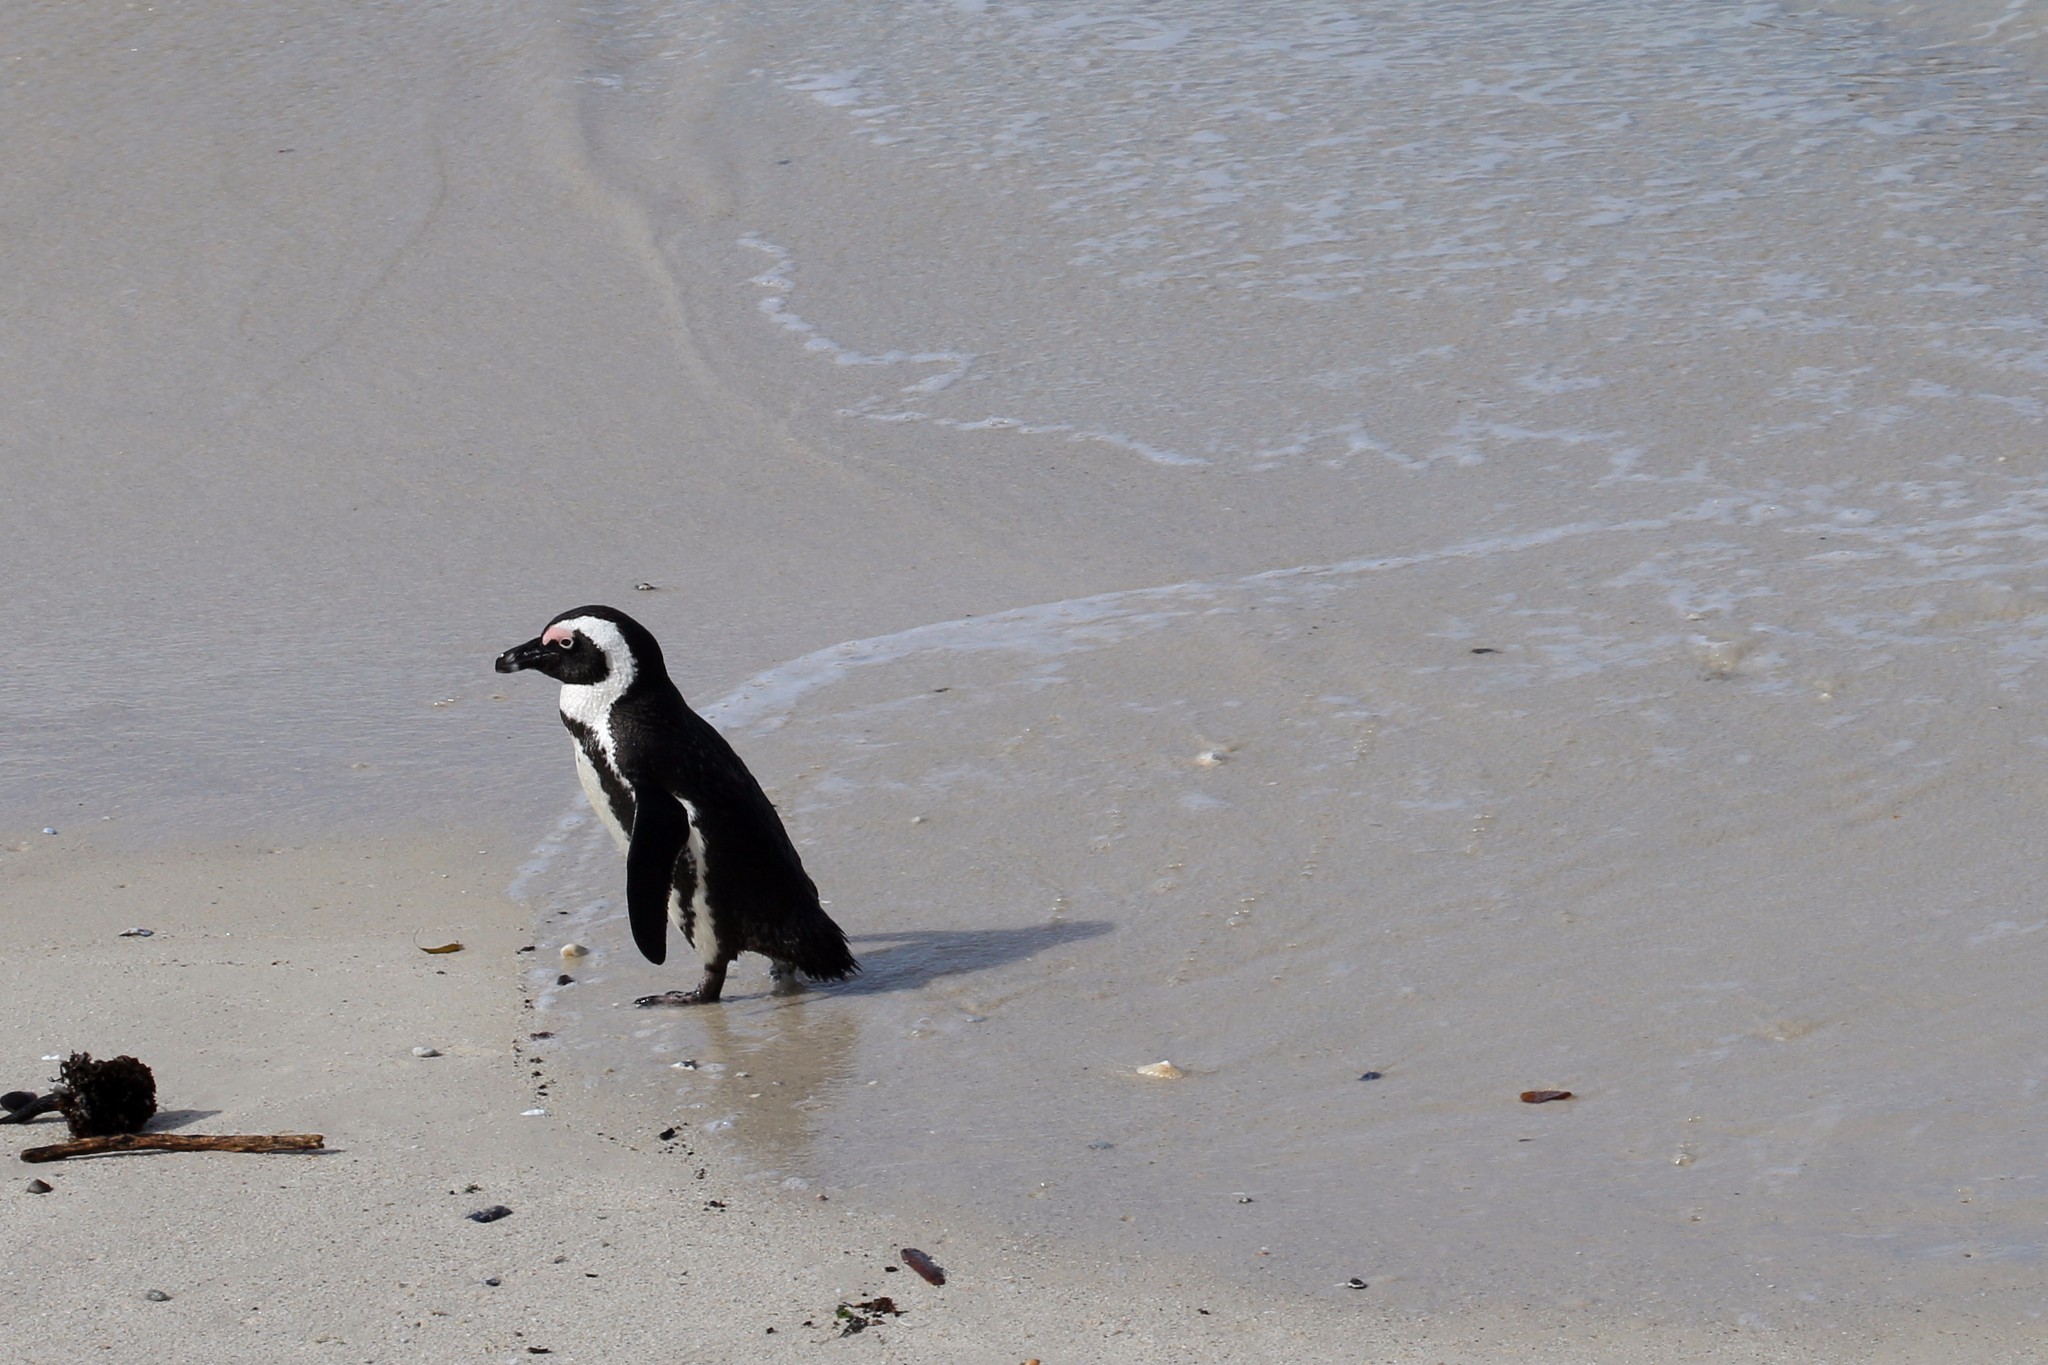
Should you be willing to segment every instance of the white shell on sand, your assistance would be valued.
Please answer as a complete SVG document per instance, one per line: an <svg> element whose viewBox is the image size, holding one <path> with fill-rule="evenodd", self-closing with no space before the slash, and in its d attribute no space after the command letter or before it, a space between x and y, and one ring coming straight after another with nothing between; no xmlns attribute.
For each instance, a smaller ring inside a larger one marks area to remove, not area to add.
<svg viewBox="0 0 2048 1365"><path fill-rule="evenodd" d="M1163 1060L1156 1063L1136 1068L1137 1074L1148 1077L1160 1079L1179 1079L1185 1075L1184 1071L1169 1060Z"/></svg>
<svg viewBox="0 0 2048 1365"><path fill-rule="evenodd" d="M563 945L559 951L562 958L566 960L572 960L587 955L589 950L586 946L571 942Z"/></svg>
<svg viewBox="0 0 2048 1365"><path fill-rule="evenodd" d="M1218 750L1205 750L1198 754L1194 761L1198 766L1209 767L1219 766L1226 761L1226 754Z"/></svg>
<svg viewBox="0 0 2048 1365"><path fill-rule="evenodd" d="M435 1048L423 1045L412 1048L412 1055L419 1058L429 1058L441 1056L440 1052Z"/></svg>

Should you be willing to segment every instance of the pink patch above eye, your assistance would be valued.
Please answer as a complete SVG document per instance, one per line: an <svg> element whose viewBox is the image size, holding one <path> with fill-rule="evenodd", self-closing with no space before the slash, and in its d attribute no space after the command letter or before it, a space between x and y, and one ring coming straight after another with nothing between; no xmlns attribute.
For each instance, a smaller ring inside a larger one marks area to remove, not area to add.
<svg viewBox="0 0 2048 1365"><path fill-rule="evenodd" d="M541 637L541 643L545 645L555 645L565 643L573 639L573 631L563 625L555 625L548 628Z"/></svg>

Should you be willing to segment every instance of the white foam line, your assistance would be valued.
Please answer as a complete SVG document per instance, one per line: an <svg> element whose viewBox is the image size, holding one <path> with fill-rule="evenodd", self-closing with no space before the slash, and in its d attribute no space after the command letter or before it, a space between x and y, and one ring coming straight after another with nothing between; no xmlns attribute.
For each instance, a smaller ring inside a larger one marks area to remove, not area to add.
<svg viewBox="0 0 2048 1365"><path fill-rule="evenodd" d="M527 861L518 868L507 892L511 899L525 899L527 890L534 879L544 874L567 846L570 836L586 824L586 819L580 811L573 810L559 819L555 827L535 848Z"/></svg>
<svg viewBox="0 0 2048 1365"><path fill-rule="evenodd" d="M1694 509L1664 517L1621 522L1580 522L1513 535L1478 538L1431 551L1273 569L1232 579L1187 582L1120 591L1017 608L980 617L934 623L827 647L764 671L702 711L725 728L771 730L786 720L801 697L837 682L857 668L893 663L922 652L1018 651L1046 657L1119 640L1199 611L1234 590L1397 570L1446 561L1534 549L1597 534L1655 531L1686 521L1711 519L1726 513L1725 500L1715 500Z"/></svg>
<svg viewBox="0 0 2048 1365"><path fill-rule="evenodd" d="M947 367L898 390L905 394L935 394L950 387L968 375L977 356L972 353L953 351L909 351L894 349L876 354L858 352L824 334L817 325L791 309L789 303L795 289L793 254L786 248L751 233L738 239L739 245L770 254L776 263L748 281L772 292L757 303L761 312L777 327L801 337L806 350L830 356L835 364L854 366L939 365ZM1064 435L1071 441L1100 443L1134 453L1154 463L1171 466L1203 466L1209 461L1146 443L1123 434L1066 423L1033 423L998 415L972 420L937 417L918 411L874 412L870 404L840 411L840 415L878 421L901 423L925 421L962 431L1003 430L1029 435Z"/></svg>
<svg viewBox="0 0 2048 1365"><path fill-rule="evenodd" d="M894 663L920 653L1013 651L1047 658L1125 639L1206 609L1231 592L1260 587L1282 587L1537 549L1591 536L1664 530L1680 523L1721 520L1731 513L1735 500L1718 497L1666 516L1617 522L1581 521L1514 534L1475 538L1432 550L1272 569L1228 579L1184 582L1036 604L978 617L935 622L883 635L843 642L803 655L757 674L700 711L726 731L751 728L760 733L776 729L793 714L801 698L836 683L857 669ZM520 869L509 894L520 897L528 884L556 861L585 819L577 810L564 817Z"/></svg>
<svg viewBox="0 0 2048 1365"><path fill-rule="evenodd" d="M866 404L838 411L841 416L896 423L925 422L961 431L1004 431L1027 435L1063 435L1073 442L1097 442L1134 453L1154 463L1178 467L1207 466L1208 460L1153 445L1122 434L1068 423L1035 423L1000 415L994 415L972 420L939 417L917 410L878 412Z"/></svg>
<svg viewBox="0 0 2048 1365"><path fill-rule="evenodd" d="M750 233L738 239L738 244L774 256L775 264L749 281L773 292L759 301L758 309L780 328L806 338L804 349L830 356L835 364L854 366L941 365L948 367L902 388L902 392L927 394L942 391L966 376L975 360L974 354L954 351L906 351L895 349L877 354L861 353L838 342L788 307L788 296L794 293L793 256L787 249Z"/></svg>

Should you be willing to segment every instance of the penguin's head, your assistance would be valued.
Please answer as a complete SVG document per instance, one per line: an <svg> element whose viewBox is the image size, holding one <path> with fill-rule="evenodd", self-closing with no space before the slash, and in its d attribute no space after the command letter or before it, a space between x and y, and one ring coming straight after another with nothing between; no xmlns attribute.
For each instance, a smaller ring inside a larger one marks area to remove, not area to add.
<svg viewBox="0 0 2048 1365"><path fill-rule="evenodd" d="M596 686L609 683L609 692L621 694L634 678L644 673L663 674L661 652L651 633L623 613L605 606L586 606L559 614L537 638L503 651L494 664L500 674L530 669L544 673L567 686Z"/></svg>

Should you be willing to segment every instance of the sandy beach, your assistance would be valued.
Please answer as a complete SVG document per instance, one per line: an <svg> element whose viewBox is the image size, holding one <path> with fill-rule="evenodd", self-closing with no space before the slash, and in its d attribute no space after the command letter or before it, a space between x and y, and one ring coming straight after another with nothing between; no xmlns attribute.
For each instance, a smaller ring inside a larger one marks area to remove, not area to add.
<svg viewBox="0 0 2048 1365"><path fill-rule="evenodd" d="M0 342L11 383L0 558L21 628L0 680L0 887L11 931L0 1088L40 1088L74 1049L146 1060L171 1132L320 1132L323 1155L135 1154L17 1168L1 1320L19 1359L771 1360L837 1350L902 1361L2020 1361L2038 1355L2042 1120L2037 686L2047 627L2041 19L2024 5L1382 4L521 4L23 7L15 16L0 189L11 208ZM717 1010L639 1012L630 1000L684 982L632 952L619 859L578 796L550 683L492 673L492 656L585 601L628 609L662 638L675 679L760 776L866 971L788 999L747 959ZM947 1267L943 1288L900 1268L906 1245ZM0 1128L12 1153L63 1127Z"/></svg>
<svg viewBox="0 0 2048 1365"><path fill-rule="evenodd" d="M1665 1331L1627 1320L1527 1309L1420 1319L1250 1292L1161 1258L990 1240L971 1227L841 1206L830 1191L750 1182L704 1152L681 1107L555 1066L516 966L528 931L487 848L454 837L183 851L142 857L56 840L9 849L9 903L37 907L9 996L10 1057L42 1049L130 1050L154 1062L166 1132L321 1132L328 1150L316 1155L129 1155L20 1166L8 1192L19 1253L0 1272L19 1359L38 1361L147 1354L173 1360L424 1360L809 1359L827 1349L888 1361L1012 1360L1749 1361L2023 1359L1954 1320L1873 1326L1802 1345L1747 1331ZM849 1336L835 1310L882 1296L902 1311ZM949 1276L936 1289L899 1266L900 1247L925 1249ZM8 1130L11 1149L62 1135L60 1122ZM513 1213L487 1225L466 1216L496 1204ZM426 955L456 934L462 953Z"/></svg>

